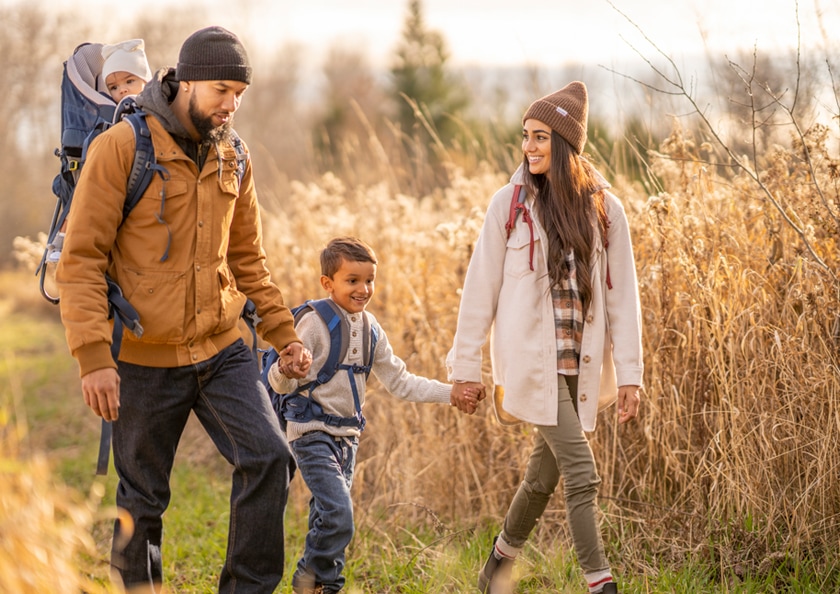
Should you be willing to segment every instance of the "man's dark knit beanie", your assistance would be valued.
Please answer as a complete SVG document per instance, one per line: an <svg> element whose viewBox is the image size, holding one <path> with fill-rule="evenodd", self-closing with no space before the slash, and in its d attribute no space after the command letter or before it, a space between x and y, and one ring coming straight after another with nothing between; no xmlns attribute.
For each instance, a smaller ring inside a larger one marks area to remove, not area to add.
<svg viewBox="0 0 840 594"><path fill-rule="evenodd" d="M251 84L252 70L245 48L235 34L221 27L211 26L197 31L185 40L181 48L175 76L181 81L230 80Z"/></svg>

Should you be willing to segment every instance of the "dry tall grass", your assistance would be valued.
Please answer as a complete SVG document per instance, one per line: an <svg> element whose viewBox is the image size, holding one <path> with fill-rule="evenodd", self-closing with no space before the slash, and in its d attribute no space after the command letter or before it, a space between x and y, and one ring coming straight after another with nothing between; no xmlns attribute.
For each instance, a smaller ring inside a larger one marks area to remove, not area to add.
<svg viewBox="0 0 840 594"><path fill-rule="evenodd" d="M97 509L103 495L101 484L96 484L89 497L85 499L55 478L44 454L24 455L20 444L27 432L25 417L20 410L13 414L20 402L18 398L7 402L0 402L0 592L15 593L65 594L69 592L86 592L90 594L106 594L115 590L96 583L87 570L90 559L97 555L96 544L91 534L92 524L104 513ZM5 363L11 368L14 358L7 355Z"/></svg>
<svg viewBox="0 0 840 594"><path fill-rule="evenodd" d="M840 534L840 376L837 369L838 257L836 218L838 200L836 160L827 159L817 173L834 211L816 208L810 174L795 147L771 153L763 182L797 211L827 267L817 264L748 176L721 173L706 164L708 146L699 147L678 128L651 160L652 171L665 191L651 198L632 183L613 180L628 213L634 238L643 307L646 368L643 414L635 425L617 427L612 411L603 414L592 440L603 479L601 494L613 556L626 570L644 571L693 557L719 567L722 575L765 573L782 563L808 560L824 567L832 564ZM370 307L413 372L445 380L443 361L454 334L461 283L488 199L508 176L480 168L474 172L452 171L453 186L431 196L390 196L386 186L347 188L330 175L312 186L296 186L286 202L271 205L265 219L268 253L290 305L319 294L317 254L330 237L351 232L372 244L380 259L377 293ZM395 523L426 521L445 536L455 528L497 524L520 480L531 437L528 427L504 428L496 424L487 405L471 418L447 407L405 404L374 388L367 405L368 426L361 443L355 493L361 527L374 530ZM562 496L557 496L537 530L536 539L566 547Z"/></svg>
<svg viewBox="0 0 840 594"><path fill-rule="evenodd" d="M719 568L722 579L745 574L768 576L790 564L808 563L820 570L835 570L840 536L840 375L837 356L840 345L840 245L840 169L831 133L819 126L753 159L749 169L710 166L715 148L679 128L649 158L650 176L662 190L652 197L637 183L614 177L614 189L626 207L634 240L643 309L646 368L643 412L635 424L617 427L612 409L603 414L592 441L603 480L601 492L608 546L620 572L651 572L693 558ZM443 361L454 335L461 283L490 197L509 175L482 165L468 172L451 164L450 185L426 196L397 195L386 179L379 185L350 187L331 173L311 184L292 183L290 192L265 204L264 227L270 263L290 305L320 295L318 254L329 238L343 234L359 235L376 249L380 264L376 295L370 307L382 323L395 348L412 372L445 380ZM407 404L390 397L373 381L366 410L369 423L361 443L354 491L359 532L387 536L406 526L428 525L444 539L469 538L471 531L498 523L518 484L530 446L529 427L499 427L487 405L474 416L463 416L451 407ZM536 531L534 542L568 548L562 497L557 494ZM303 482L295 481L291 512L306 514Z"/></svg>

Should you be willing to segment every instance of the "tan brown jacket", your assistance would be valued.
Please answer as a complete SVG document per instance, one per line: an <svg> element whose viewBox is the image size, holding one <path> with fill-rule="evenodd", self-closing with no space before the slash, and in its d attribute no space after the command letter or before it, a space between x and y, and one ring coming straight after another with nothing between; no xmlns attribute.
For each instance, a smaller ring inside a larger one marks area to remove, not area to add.
<svg viewBox="0 0 840 594"><path fill-rule="evenodd" d="M139 314L144 333L139 339L126 330L120 353L121 361L154 367L182 366L207 360L241 336L238 324L246 295L254 301L262 321L258 328L260 335L278 349L299 340L293 328L293 319L266 267L259 211L249 158L240 189L234 148L228 142L211 149L201 172L154 116L147 116L158 163L169 171L168 182L157 176L124 222L121 218L127 180L135 150L134 132L128 123L119 123L93 141L73 199L64 248L57 271L61 314L69 347L80 366L81 376L104 367L116 367L109 350L112 338L104 276L107 271Z"/></svg>

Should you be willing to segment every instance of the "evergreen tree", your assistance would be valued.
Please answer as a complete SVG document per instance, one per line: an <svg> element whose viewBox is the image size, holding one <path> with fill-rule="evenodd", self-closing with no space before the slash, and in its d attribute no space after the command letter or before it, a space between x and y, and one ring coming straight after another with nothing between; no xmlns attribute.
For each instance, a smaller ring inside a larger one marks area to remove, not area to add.
<svg viewBox="0 0 840 594"><path fill-rule="evenodd" d="M390 71L392 76L392 91L396 106L396 122L402 135L404 147L414 162L414 169L425 164L437 169L444 152L457 137L460 129L459 120L468 103L465 86L457 81L447 69L447 62L450 58L446 42L441 33L427 28L421 0L409 0L408 12Z"/></svg>

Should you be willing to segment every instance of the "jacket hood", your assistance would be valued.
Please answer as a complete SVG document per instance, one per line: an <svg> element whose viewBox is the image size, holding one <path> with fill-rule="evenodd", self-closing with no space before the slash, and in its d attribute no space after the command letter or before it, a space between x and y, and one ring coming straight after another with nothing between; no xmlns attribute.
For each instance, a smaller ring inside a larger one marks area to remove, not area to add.
<svg viewBox="0 0 840 594"><path fill-rule="evenodd" d="M171 108L171 103L178 91L178 81L175 77L175 68L163 68L158 70L142 91L137 95L136 102L142 109L156 117L162 124L165 130L174 136L189 139L191 135L178 119Z"/></svg>

